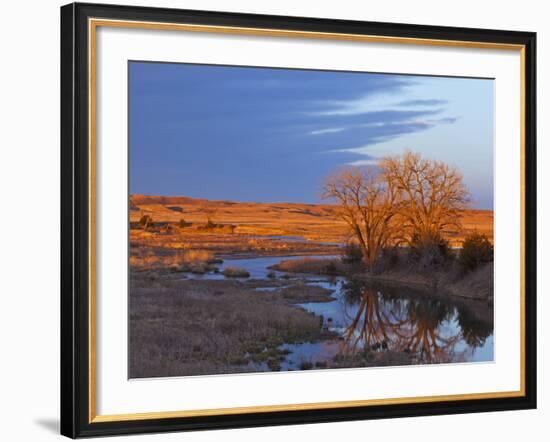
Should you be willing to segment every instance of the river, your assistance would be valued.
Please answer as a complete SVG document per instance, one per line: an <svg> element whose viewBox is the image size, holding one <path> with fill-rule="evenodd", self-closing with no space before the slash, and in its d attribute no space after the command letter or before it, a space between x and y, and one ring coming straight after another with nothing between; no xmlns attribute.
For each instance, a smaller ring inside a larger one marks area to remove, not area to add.
<svg viewBox="0 0 550 442"><path fill-rule="evenodd" d="M251 279L268 281L268 273L274 273L277 279L284 275L289 285L305 279L307 285L316 285L330 290L333 301L296 304L296 308L301 308L322 318L322 326L338 337L320 342L307 342L296 344L284 344L280 347L290 353L281 364L281 370L294 370L304 368L323 367L343 354L350 355L368 350L372 353L388 350L405 353L416 363L448 363L493 361L493 330L492 309L481 302L467 301L416 293L412 290L367 285L363 283L352 282L343 277L333 277L313 275L296 275L270 270L269 267L283 260L300 259L304 256L272 256L264 257L227 259L219 266L220 273L209 273L202 275L187 274L189 278L220 280L225 278L221 272L227 265L248 270ZM281 286L274 287L266 283L265 287L256 287L259 296L266 291L281 290ZM326 255L312 258L327 258Z"/></svg>

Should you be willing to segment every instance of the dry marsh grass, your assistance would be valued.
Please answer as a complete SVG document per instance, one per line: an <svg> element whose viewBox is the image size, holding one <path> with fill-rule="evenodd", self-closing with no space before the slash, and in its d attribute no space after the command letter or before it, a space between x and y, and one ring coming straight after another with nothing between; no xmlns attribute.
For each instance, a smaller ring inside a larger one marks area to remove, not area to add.
<svg viewBox="0 0 550 442"><path fill-rule="evenodd" d="M344 265L339 258L330 258L324 259L310 258L309 257L291 260L283 260L279 263L269 268L272 269L284 272L299 273L304 273L322 275L335 275L344 273L348 268L348 266Z"/></svg>
<svg viewBox="0 0 550 442"><path fill-rule="evenodd" d="M199 262L207 262L211 261L214 257L212 253L204 250L188 250L183 254L183 258L184 262L190 263Z"/></svg>
<svg viewBox="0 0 550 442"><path fill-rule="evenodd" d="M132 250L130 258L130 266L135 270L172 269L176 270L180 267L191 266L196 265L209 264L215 261L214 254L210 252L202 250L183 250L170 253L170 252L141 248Z"/></svg>
<svg viewBox="0 0 550 442"><path fill-rule="evenodd" d="M271 293L260 296L246 285L237 281L181 281L167 280L154 275L133 274L131 281L130 312L130 378L197 375L256 371L264 371L262 363L276 370L285 355L278 348L281 344L319 339L324 335L319 318L292 306L279 294Z"/></svg>
<svg viewBox="0 0 550 442"><path fill-rule="evenodd" d="M152 231L145 232L141 230L132 228L130 232L130 247L132 254L141 254L145 249L158 253L168 254L173 252L195 250L202 250L218 255L248 254L259 255L274 255L311 254L325 254L336 253L338 249L336 245L328 245L305 241L285 241L270 237L258 237L245 234L233 234L217 232L204 232L193 230L187 230L166 234L156 233Z"/></svg>
<svg viewBox="0 0 550 442"><path fill-rule="evenodd" d="M223 273L225 277L247 278L250 276L250 273L244 269L236 267L229 266L224 268Z"/></svg>

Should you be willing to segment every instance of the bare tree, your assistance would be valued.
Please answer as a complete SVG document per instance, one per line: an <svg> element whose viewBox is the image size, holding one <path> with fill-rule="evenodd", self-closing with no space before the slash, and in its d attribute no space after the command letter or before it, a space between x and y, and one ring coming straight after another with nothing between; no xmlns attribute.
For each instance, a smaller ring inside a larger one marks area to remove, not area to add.
<svg viewBox="0 0 550 442"><path fill-rule="evenodd" d="M413 247L413 243L421 244L423 249L439 247L443 232L459 231L461 211L468 206L469 194L463 183L461 174L454 168L442 162L424 159L418 154L406 152L400 156L382 158L377 167L353 168L345 170L328 178L324 186L324 197L336 200L338 204L336 214L346 222L360 246L364 262L371 266L385 248L405 243Z"/></svg>
<svg viewBox="0 0 550 442"><path fill-rule="evenodd" d="M450 232L460 230L460 223L461 211L466 208L469 202L469 194L462 181L462 176L457 169L439 161L424 159L418 154L407 151L403 155L383 158L379 164L381 172L388 181L392 182L399 199L403 202L398 209L399 217L402 221L402 230L408 231L409 243L415 235L418 240L428 242L440 237L444 231Z"/></svg>
<svg viewBox="0 0 550 442"><path fill-rule="evenodd" d="M383 249L396 239L397 231L397 224L394 220L400 203L399 196L392 181L388 180L373 167L347 169L330 177L325 181L323 198L335 200L339 203L335 213L347 224L357 240L361 249L364 263L371 266L376 260Z"/></svg>

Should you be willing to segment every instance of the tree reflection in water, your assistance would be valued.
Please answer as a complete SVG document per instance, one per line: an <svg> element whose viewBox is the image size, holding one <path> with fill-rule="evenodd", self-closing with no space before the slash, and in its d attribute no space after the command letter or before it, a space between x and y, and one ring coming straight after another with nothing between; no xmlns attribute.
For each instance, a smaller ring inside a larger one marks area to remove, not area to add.
<svg viewBox="0 0 550 442"><path fill-rule="evenodd" d="M458 308L458 315L457 320L462 332L463 337L468 345L474 348L482 347L485 343L488 337L492 335L493 331L493 321L480 321L473 313L470 309L464 308Z"/></svg>
<svg viewBox="0 0 550 442"><path fill-rule="evenodd" d="M383 293L375 288L352 282L345 285L343 289L348 318L340 353L345 356L353 355L358 352L390 350L409 354L416 363L434 363L467 361L472 357L475 349L482 346L493 331L492 322L480 320L467 307L457 307L444 298L435 298L422 295L410 297L385 289Z"/></svg>

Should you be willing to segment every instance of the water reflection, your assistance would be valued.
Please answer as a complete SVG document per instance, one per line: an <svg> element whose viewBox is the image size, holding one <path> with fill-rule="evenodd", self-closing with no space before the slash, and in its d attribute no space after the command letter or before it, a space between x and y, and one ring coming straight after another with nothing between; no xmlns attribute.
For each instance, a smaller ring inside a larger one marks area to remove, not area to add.
<svg viewBox="0 0 550 442"><path fill-rule="evenodd" d="M481 359L475 357L476 349L486 346L493 330L492 315L486 310L485 318L481 317L468 305L461 305L442 298L432 298L422 294L415 296L406 295L396 290L389 290L386 286L382 292L379 288L351 282L343 285L341 292L342 306L346 324L338 353L342 356L356 355L358 352L387 350L409 354L414 363L435 363L468 361ZM488 350L482 353L481 360L492 360L492 338ZM488 310L484 305L478 303L474 308Z"/></svg>
<svg viewBox="0 0 550 442"><path fill-rule="evenodd" d="M457 320L462 332L463 338L470 347L477 348L483 347L487 343L488 338L492 337L493 329L493 320L485 321L481 320L474 315L470 309L464 308L459 308Z"/></svg>

